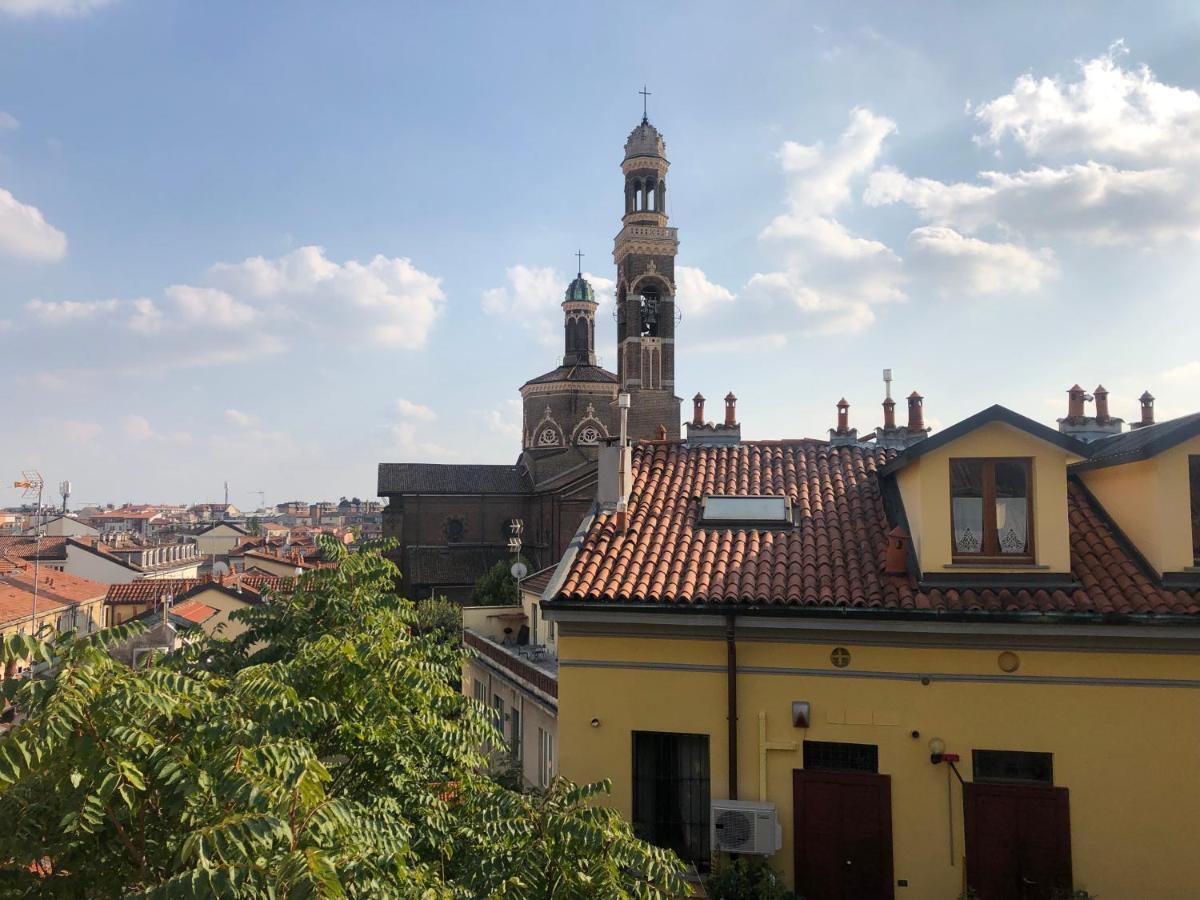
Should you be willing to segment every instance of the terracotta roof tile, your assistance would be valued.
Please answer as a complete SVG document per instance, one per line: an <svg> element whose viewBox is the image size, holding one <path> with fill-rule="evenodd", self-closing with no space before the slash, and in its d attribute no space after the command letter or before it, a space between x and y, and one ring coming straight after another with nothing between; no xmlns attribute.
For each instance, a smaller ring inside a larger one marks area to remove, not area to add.
<svg viewBox="0 0 1200 900"><path fill-rule="evenodd" d="M1161 589L1130 557L1086 492L1071 481L1068 496L1072 576L1079 586L1070 591L1013 589L1005 586L919 590L907 577L885 576L887 522L879 472L895 452L871 447L831 447L821 440L749 442L734 447L690 447L680 443L641 444L634 449L632 485L625 532L618 531L615 514L599 513L590 527L557 595L556 600L691 605L743 604L893 610L1012 613L1090 613L1123 615L1200 614L1200 594ZM786 495L798 516L797 525L789 530L710 528L699 522L700 497L709 493Z"/></svg>

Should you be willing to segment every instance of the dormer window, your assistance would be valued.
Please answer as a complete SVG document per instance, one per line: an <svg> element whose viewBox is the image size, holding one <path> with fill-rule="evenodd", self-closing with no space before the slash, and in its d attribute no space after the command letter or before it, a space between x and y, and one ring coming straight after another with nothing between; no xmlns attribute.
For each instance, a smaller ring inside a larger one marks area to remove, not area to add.
<svg viewBox="0 0 1200 900"><path fill-rule="evenodd" d="M950 459L950 476L953 556L955 561L974 562L982 561L1033 562L1031 483L1032 461L1025 458L971 459Z"/></svg>
<svg viewBox="0 0 1200 900"><path fill-rule="evenodd" d="M1200 566L1200 455L1191 455L1189 459L1190 504L1193 561L1196 566Z"/></svg>

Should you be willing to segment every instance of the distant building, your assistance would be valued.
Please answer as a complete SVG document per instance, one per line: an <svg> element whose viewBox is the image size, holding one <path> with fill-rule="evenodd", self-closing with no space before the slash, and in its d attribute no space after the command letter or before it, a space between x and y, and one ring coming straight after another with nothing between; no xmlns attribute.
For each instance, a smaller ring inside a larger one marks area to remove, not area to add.
<svg viewBox="0 0 1200 900"><path fill-rule="evenodd" d="M0 554L0 637L11 635L29 635L46 630L50 636L72 631L82 634L92 633L103 626L103 604L107 585L37 565L36 626L34 618L34 598L35 568L33 562ZM11 678L26 672L28 663L9 662L4 668L2 678Z"/></svg>
<svg viewBox="0 0 1200 900"><path fill-rule="evenodd" d="M620 429L619 391L629 394L628 431L633 440L680 437L680 398L675 395L677 229L668 225L666 186L669 165L662 136L644 117L627 138L621 167L624 179L624 217L615 240L617 372L601 367L596 352L596 297L580 266L563 299L564 352L557 367L522 384L522 444L519 459L513 465L384 463L379 466L378 495L389 500L383 516L383 535L399 541L396 561L402 572L404 590L411 596L446 595L460 600L468 596L474 581L498 560L508 557L509 524L514 518L524 521L523 553L538 568L560 559L595 496L599 447L616 439Z"/></svg>

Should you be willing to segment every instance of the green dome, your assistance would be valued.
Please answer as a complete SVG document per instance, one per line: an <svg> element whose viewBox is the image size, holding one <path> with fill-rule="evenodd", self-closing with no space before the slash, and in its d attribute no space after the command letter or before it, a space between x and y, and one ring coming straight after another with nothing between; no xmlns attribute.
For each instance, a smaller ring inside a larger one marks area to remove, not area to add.
<svg viewBox="0 0 1200 900"><path fill-rule="evenodd" d="M589 282L579 274L570 284L565 294L565 301L578 301L595 302L594 293L593 289Z"/></svg>

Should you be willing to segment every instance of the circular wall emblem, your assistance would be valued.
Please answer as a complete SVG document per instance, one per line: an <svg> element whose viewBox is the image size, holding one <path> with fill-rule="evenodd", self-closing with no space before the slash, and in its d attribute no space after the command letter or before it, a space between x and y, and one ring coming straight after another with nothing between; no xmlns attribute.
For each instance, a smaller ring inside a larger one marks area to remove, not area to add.
<svg viewBox="0 0 1200 900"><path fill-rule="evenodd" d="M1017 671L1020 665L1020 658L1016 653L1009 651L1004 651L998 655L998 666L1003 672L1010 673Z"/></svg>
<svg viewBox="0 0 1200 900"><path fill-rule="evenodd" d="M552 427L546 427L539 433L538 444L542 446L553 446L559 444L558 431Z"/></svg>
<svg viewBox="0 0 1200 900"><path fill-rule="evenodd" d="M598 442L600 434L597 428L593 426L587 426L580 431L579 436L579 442L583 444L594 444Z"/></svg>
<svg viewBox="0 0 1200 900"><path fill-rule="evenodd" d="M830 653L830 659L833 665L838 668L845 668L850 664L851 658L850 652L845 647L837 647Z"/></svg>

